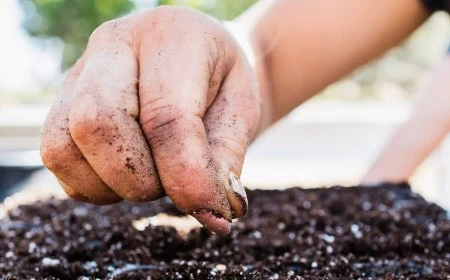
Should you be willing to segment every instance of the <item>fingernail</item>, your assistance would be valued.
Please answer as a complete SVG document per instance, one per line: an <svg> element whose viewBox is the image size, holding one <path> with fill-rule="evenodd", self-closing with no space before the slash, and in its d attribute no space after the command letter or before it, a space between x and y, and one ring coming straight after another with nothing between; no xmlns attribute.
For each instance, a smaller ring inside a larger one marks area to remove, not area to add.
<svg viewBox="0 0 450 280"><path fill-rule="evenodd" d="M215 233L222 235L226 235L230 233L231 229L231 223L225 219L214 214L211 211L205 210L201 211L197 211L191 214L194 218L195 218L209 230Z"/></svg>
<svg viewBox="0 0 450 280"><path fill-rule="evenodd" d="M231 172L230 171L229 178L229 184L233 194L228 196L229 201L233 211L233 215L235 218L244 216L246 214L248 207L248 202L245 190L239 179L235 173Z"/></svg>

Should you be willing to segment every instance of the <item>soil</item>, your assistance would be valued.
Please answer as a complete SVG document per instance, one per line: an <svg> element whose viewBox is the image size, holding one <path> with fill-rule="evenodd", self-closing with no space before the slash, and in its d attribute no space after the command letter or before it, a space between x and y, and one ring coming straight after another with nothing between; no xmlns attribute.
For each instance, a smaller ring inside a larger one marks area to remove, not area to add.
<svg viewBox="0 0 450 280"><path fill-rule="evenodd" d="M391 185L386 184L378 187L366 187L314 189L293 188L281 191L271 190L260 190L248 191L249 209L247 216L234 224L231 234L227 236L214 235L202 228L197 228L184 235L171 226L150 226L138 229L133 221L163 212L173 216L183 216L167 198L153 203L136 204L123 202L110 206L95 206L71 200L60 200L52 199L14 208L0 223L0 279L106 279L110 278L119 279L450 279L450 221L446 211L411 191L407 184Z"/></svg>

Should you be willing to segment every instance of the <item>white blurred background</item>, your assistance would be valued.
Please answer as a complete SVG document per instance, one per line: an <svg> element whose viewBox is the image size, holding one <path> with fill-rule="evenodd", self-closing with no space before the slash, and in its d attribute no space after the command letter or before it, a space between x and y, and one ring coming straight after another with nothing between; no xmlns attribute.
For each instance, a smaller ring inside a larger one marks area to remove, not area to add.
<svg viewBox="0 0 450 280"><path fill-rule="evenodd" d="M242 179L246 185L256 188L274 188L294 186L326 186L336 184L352 185L357 184L397 126L407 119L416 100L429 80L430 72L443 56L449 44L450 34L450 21L447 14L436 13L402 45L390 51L381 58L328 88L275 125L254 143L247 156ZM66 68L82 50L83 45L96 21L86 16L88 12L99 21L137 9L152 7L159 3L171 4L178 3L189 5L225 19L232 18L255 0L238 1L220 0L138 1L126 0L102 1L80 1L85 7L76 11L84 18L75 25L64 22L60 19L71 16L77 19L76 15L61 15L66 0L0 0L0 9L0 62L0 188L5 189L20 181L15 177L26 178L21 172L11 176L18 170L37 170L25 184L38 191L52 189L58 184L46 170L38 169L42 165L39 155L39 131ZM414 188L429 199L436 201L450 209L450 203L445 198L450 192L450 139L448 138L418 169L411 181Z"/></svg>

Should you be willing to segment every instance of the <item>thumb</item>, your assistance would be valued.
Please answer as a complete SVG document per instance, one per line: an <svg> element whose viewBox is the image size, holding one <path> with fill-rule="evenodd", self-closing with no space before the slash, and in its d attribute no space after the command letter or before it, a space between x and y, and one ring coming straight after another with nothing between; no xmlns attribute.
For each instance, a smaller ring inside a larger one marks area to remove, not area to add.
<svg viewBox="0 0 450 280"><path fill-rule="evenodd" d="M240 182L239 178L242 168L247 147L257 131L261 113L259 96L258 91L253 73L245 59L241 58L236 60L233 66L223 82L220 92L208 110L204 119L206 129L211 151L215 159L221 163L222 167L222 173L229 172L221 176L230 178L226 184L226 189L227 197L231 207L233 218L238 218L246 214L248 206L247 199L244 188Z"/></svg>

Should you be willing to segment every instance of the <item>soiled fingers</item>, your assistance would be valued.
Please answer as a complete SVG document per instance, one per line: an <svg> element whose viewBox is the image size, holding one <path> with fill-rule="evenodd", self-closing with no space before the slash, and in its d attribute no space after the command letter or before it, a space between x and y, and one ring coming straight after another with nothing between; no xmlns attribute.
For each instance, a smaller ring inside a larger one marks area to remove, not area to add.
<svg viewBox="0 0 450 280"><path fill-rule="evenodd" d="M242 184L236 174L230 171L227 192L227 197L230 204L232 210L233 218L238 218L243 216L247 213L248 209L248 201L244 186Z"/></svg>
<svg viewBox="0 0 450 280"><path fill-rule="evenodd" d="M161 197L163 193L149 147L136 120L139 115L137 88L138 66L136 54L129 44L126 38L129 34L126 28L126 23L118 30L114 23L108 23L92 36L86 53L87 61L78 79L73 103L69 115L69 124L70 134L88 162L103 181L122 198L132 201L149 201Z"/></svg>
<svg viewBox="0 0 450 280"><path fill-rule="evenodd" d="M46 123L42 149L46 164L61 181L64 188L72 196L82 200L115 201L122 198L137 201L146 201L158 198L166 193L183 213L191 214L209 229L217 233L226 234L230 231L231 219L244 215L248 207L245 192L238 178L240 174L246 149L256 130L259 119L259 102L249 69L231 41L217 23L195 11L178 8L163 8L128 19L116 20L103 25L92 35L86 52L83 57L84 63L68 91L72 93L69 99L53 109Z"/></svg>
<svg viewBox="0 0 450 280"><path fill-rule="evenodd" d="M41 144L41 156L46 167L54 173L68 195L75 199L81 200L97 204L110 204L121 200L121 198L104 183L92 168L74 142L70 134L68 125L69 119L69 111L72 104L74 87L79 74L82 68L82 62L79 62L69 73L61 90L58 100L51 110L44 125Z"/></svg>
<svg viewBox="0 0 450 280"><path fill-rule="evenodd" d="M116 29L116 22L110 22L100 27L91 37L87 50L82 59L83 63L70 76L64 85L60 100L53 108L48 117L44 128L41 151L44 162L63 183L68 193L76 198L86 197L91 202L104 204L115 202L123 198L134 201L147 201L161 197L163 193L149 147L136 120L139 113L137 91L137 62L135 53L128 44L129 32L122 23L122 28Z"/></svg>
<svg viewBox="0 0 450 280"><path fill-rule="evenodd" d="M238 178L241 172L247 147L254 136L258 128L260 117L260 101L258 91L253 74L246 60L238 52L236 60L233 66L230 70L221 86L220 92L210 107L209 107L204 119L207 135L209 141L211 152L216 158L220 160L224 170L228 170L230 175L228 184L226 184L226 190L228 198L234 218L242 217L246 212L248 208L248 203L244 188Z"/></svg>

